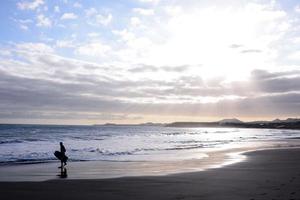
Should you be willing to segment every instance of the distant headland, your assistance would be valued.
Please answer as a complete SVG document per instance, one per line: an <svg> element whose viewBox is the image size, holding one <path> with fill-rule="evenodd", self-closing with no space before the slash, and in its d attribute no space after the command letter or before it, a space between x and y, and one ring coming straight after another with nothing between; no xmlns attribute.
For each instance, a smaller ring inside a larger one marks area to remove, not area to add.
<svg viewBox="0 0 300 200"><path fill-rule="evenodd" d="M300 119L298 118L290 118L283 120L277 119L270 121L260 121L244 122L235 118L231 119L224 119L219 121L213 122L175 122L165 125L168 127L226 127L247 128L261 128L280 129L300 129Z"/></svg>
<svg viewBox="0 0 300 200"><path fill-rule="evenodd" d="M189 128L196 127L226 127L247 128L260 128L281 129L300 129L300 118L288 118L284 120L277 119L270 121L257 121L245 122L235 118L231 118L233 119L223 119L219 121L211 122L183 122L161 123L154 123L150 122L138 124L119 124L109 123L98 125L100 124L96 124L93 126L134 126L132 125L139 126L155 126L176 127L184 127L186 128L191 127Z"/></svg>

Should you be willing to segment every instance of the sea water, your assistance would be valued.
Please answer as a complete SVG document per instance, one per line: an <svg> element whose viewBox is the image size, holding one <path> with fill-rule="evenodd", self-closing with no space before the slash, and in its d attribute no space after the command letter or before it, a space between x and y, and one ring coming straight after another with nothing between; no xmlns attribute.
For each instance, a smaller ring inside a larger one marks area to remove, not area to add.
<svg viewBox="0 0 300 200"><path fill-rule="evenodd" d="M19 164L52 162L56 160L53 154L54 151L59 150L59 142L63 142L67 150L69 161L119 161L123 162L138 161L154 161L200 159L206 156L205 151L207 149L229 148L237 144L241 145L253 142L271 140L293 139L300 138L300 132L297 130L254 129L226 128L177 128L158 126L120 126L66 126L44 125L0 125L0 164L4 165L9 164Z"/></svg>

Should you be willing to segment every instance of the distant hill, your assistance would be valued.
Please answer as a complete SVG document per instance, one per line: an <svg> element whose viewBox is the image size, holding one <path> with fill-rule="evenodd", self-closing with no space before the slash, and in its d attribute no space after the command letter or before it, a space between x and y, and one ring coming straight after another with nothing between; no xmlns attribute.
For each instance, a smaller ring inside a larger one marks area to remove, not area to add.
<svg viewBox="0 0 300 200"><path fill-rule="evenodd" d="M146 122L148 123L134 124L119 124L113 123L97 124L92 125L94 126L162 126L166 125L162 123L158 123Z"/></svg>
<svg viewBox="0 0 300 200"><path fill-rule="evenodd" d="M93 126L155 126L176 127L187 127L185 128L192 127L226 127L247 128L260 128L281 129L300 129L300 118L288 118L284 120L276 119L275 119L271 121L260 121L244 122L236 118L231 118L227 119L223 119L219 121L211 122L175 122L166 124L162 123L156 123L150 122L138 124L118 124L112 123L100 124L96 124Z"/></svg>
<svg viewBox="0 0 300 200"><path fill-rule="evenodd" d="M244 123L244 122L240 120L235 118L230 118L232 119L225 119L218 121L220 125L221 124L236 123Z"/></svg>
<svg viewBox="0 0 300 200"><path fill-rule="evenodd" d="M172 122L174 123L166 124L167 127L215 127L219 126L219 122Z"/></svg>
<svg viewBox="0 0 300 200"><path fill-rule="evenodd" d="M140 126L162 126L166 125L162 123L158 123L149 122L145 123L137 124Z"/></svg>
<svg viewBox="0 0 300 200"><path fill-rule="evenodd" d="M276 119L271 121L262 121L244 122L238 119L234 118L230 119L224 119L219 121L213 122L175 122L165 125L168 127L226 127L247 128L261 128L280 129L300 129L300 119L296 118L289 118L285 120Z"/></svg>

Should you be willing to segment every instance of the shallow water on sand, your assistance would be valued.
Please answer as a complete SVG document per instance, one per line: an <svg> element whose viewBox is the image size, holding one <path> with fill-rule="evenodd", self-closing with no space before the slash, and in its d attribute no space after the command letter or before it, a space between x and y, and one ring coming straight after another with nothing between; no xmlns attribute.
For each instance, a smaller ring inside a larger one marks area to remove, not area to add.
<svg viewBox="0 0 300 200"><path fill-rule="evenodd" d="M296 130L253 129L225 128L175 128L155 126L56 126L34 125L0 125L0 162L2 165L13 164L39 163L56 162L53 152L59 149L58 142L63 141L67 149L67 154L72 162L79 161L116 161L120 162L151 161L179 161L195 159L204 159L208 157L207 151L232 148L238 146L246 146L250 143L254 143L271 140L279 140L300 138L300 132Z"/></svg>
<svg viewBox="0 0 300 200"><path fill-rule="evenodd" d="M202 155L206 156L199 159L192 159L172 160L168 159L164 160L134 161L85 161L87 162L78 161L70 162L63 170L59 169L60 164L59 162L28 164L24 164L4 165L0 166L0 182L5 181L43 181L57 179L101 179L140 176L158 176L201 171L213 168L218 168L246 160L248 158L242 153L264 149L283 148L300 148L300 140L282 140L259 142L249 142L247 144L240 145L236 144L230 148L207 149L197 152ZM196 150L192 153L197 154Z"/></svg>

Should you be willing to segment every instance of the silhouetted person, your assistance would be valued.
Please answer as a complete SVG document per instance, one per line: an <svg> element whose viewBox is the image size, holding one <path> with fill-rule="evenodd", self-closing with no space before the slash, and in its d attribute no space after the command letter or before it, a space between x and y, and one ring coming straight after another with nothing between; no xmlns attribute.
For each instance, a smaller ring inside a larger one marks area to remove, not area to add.
<svg viewBox="0 0 300 200"><path fill-rule="evenodd" d="M63 144L63 142L60 142L60 151L62 155L62 159L61 160L62 164L67 165L66 161L68 160L64 158L66 158L65 152L66 154L66 150Z"/></svg>
<svg viewBox="0 0 300 200"><path fill-rule="evenodd" d="M55 151L54 154L58 160L59 159L61 162L61 167L58 168L63 168L66 164L67 166L67 162L68 158L65 154L66 153L66 149L63 144L64 143L60 142L60 151Z"/></svg>

